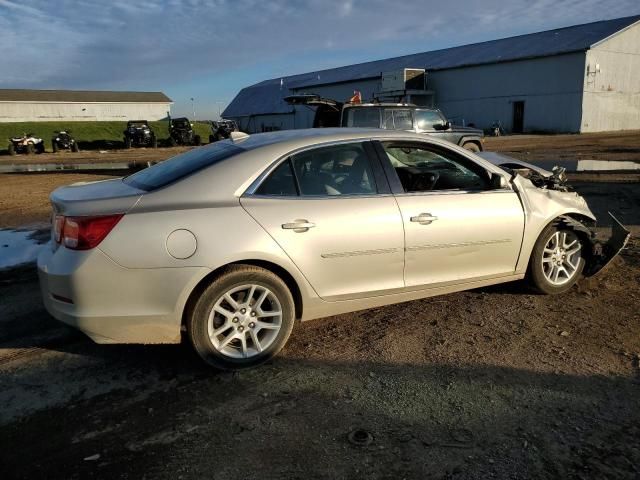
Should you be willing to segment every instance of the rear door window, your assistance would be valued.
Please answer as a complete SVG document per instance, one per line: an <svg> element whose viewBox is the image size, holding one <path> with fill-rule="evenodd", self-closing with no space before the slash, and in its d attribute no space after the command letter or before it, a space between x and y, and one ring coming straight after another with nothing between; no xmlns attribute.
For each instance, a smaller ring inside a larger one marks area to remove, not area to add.
<svg viewBox="0 0 640 480"><path fill-rule="evenodd" d="M256 191L256 195L277 196L297 196L298 194L296 183L290 159L288 159L280 164L263 182Z"/></svg>
<svg viewBox="0 0 640 480"><path fill-rule="evenodd" d="M361 143L352 143L318 148L300 153L292 157L293 168L299 185L301 195L306 196L370 195L377 193L376 185L370 161Z"/></svg>

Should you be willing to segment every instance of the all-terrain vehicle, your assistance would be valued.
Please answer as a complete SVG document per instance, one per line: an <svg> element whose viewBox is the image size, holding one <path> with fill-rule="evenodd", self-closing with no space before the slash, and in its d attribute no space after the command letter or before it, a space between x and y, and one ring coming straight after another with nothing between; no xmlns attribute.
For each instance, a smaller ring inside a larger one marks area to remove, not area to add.
<svg viewBox="0 0 640 480"><path fill-rule="evenodd" d="M55 153L61 150L69 150L73 152L79 152L79 147L77 142L71 135L69 131L57 131L51 142L52 144L52 151Z"/></svg>
<svg viewBox="0 0 640 480"><path fill-rule="evenodd" d="M146 147L157 148L157 139L153 131L146 120L132 120L127 122L127 127L124 131L124 147L127 149L133 147Z"/></svg>
<svg viewBox="0 0 640 480"><path fill-rule="evenodd" d="M222 140L230 138L232 132L239 131L238 125L235 121L231 120L222 120L218 121L212 121L211 126L212 132L209 137L209 142L211 143Z"/></svg>
<svg viewBox="0 0 640 480"><path fill-rule="evenodd" d="M359 94L354 96L358 101L341 102L331 99L323 98L315 94L296 94L284 98L285 102L294 105L303 105L316 108L313 128L330 127L354 127L377 128L392 130L402 130L425 134L449 141L469 150L476 152L483 150L484 132L479 129L453 125L443 114L440 110L404 103L392 103L380 102L360 103Z"/></svg>
<svg viewBox="0 0 640 480"><path fill-rule="evenodd" d="M14 137L10 138L10 142L8 145L8 151L9 155L23 154L44 153L45 151L45 144L41 138L35 137L33 133L22 134L22 137Z"/></svg>
<svg viewBox="0 0 640 480"><path fill-rule="evenodd" d="M169 142L170 146L183 145L193 145L197 146L201 145L201 139L200 135L195 134L189 119L185 117L171 119L169 123Z"/></svg>

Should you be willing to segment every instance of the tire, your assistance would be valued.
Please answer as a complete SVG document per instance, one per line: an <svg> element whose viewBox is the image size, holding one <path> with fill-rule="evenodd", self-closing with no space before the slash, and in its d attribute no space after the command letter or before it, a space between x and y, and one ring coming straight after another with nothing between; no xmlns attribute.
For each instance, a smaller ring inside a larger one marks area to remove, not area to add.
<svg viewBox="0 0 640 480"><path fill-rule="evenodd" d="M79 146L77 142L74 142L71 147L71 151L75 153L78 153L80 151Z"/></svg>
<svg viewBox="0 0 640 480"><path fill-rule="evenodd" d="M295 322L295 308L292 294L282 279L270 271L257 267L245 265L236 265L228 268L205 289L187 314L187 335L196 352L205 362L216 368L226 370L236 370L253 367L263 363L274 357L282 348L288 340ZM253 290L253 295L249 301L253 303L254 311L243 302ZM210 336L209 323L213 329L217 329L218 334ZM237 301L236 306L226 300L228 292L232 300ZM277 311L280 315L260 317ZM257 338L260 348L256 347L253 337ZM256 306L262 297L261 305ZM241 355L244 350L246 356ZM265 326L260 328L259 323Z"/></svg>
<svg viewBox="0 0 640 480"><path fill-rule="evenodd" d="M54 140L52 140L52 151L53 153L57 153L59 149L57 143L54 138Z"/></svg>
<svg viewBox="0 0 640 480"><path fill-rule="evenodd" d="M174 147L178 144L177 143L175 139L176 138L171 137L169 137L168 142L170 147Z"/></svg>
<svg viewBox="0 0 640 480"><path fill-rule="evenodd" d="M15 147L13 143L9 143L8 146L8 154L12 156L15 156L16 154Z"/></svg>
<svg viewBox="0 0 640 480"><path fill-rule="evenodd" d="M463 148L472 152L476 153L481 151L481 150L477 143L471 142L467 142L463 144Z"/></svg>
<svg viewBox="0 0 640 480"><path fill-rule="evenodd" d="M34 147L37 154L41 154L45 153L45 147L44 142L40 142L40 143L35 145Z"/></svg>
<svg viewBox="0 0 640 480"><path fill-rule="evenodd" d="M585 265L584 251L586 246L584 242L576 232L562 225L552 224L544 229L536 242L530 258L528 275L532 285L540 292L546 294L558 294L566 292L577 282L581 275Z"/></svg>
<svg viewBox="0 0 640 480"><path fill-rule="evenodd" d="M130 137L126 136L128 137L124 137L123 141L124 143L124 148L126 149L130 149L131 147L131 141Z"/></svg>
<svg viewBox="0 0 640 480"><path fill-rule="evenodd" d="M35 152L34 145L30 143L25 146L25 152L27 155L31 155Z"/></svg>
<svg viewBox="0 0 640 480"><path fill-rule="evenodd" d="M200 146L202 144L201 137L200 135L195 135L194 137L193 144L196 146Z"/></svg>
<svg viewBox="0 0 640 480"><path fill-rule="evenodd" d="M213 135L209 135L209 143L214 143L215 141L215 137Z"/></svg>

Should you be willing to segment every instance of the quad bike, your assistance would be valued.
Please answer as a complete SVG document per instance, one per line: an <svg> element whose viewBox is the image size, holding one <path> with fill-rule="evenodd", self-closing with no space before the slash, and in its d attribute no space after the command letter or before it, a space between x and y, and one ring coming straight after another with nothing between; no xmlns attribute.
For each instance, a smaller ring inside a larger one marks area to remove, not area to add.
<svg viewBox="0 0 640 480"><path fill-rule="evenodd" d="M52 138L52 149L54 153L55 153L61 150L69 150L73 152L79 152L79 147L77 142L71 135L69 131L56 131L56 136Z"/></svg>
<svg viewBox="0 0 640 480"><path fill-rule="evenodd" d="M45 151L45 146L42 139L34 136L32 133L27 133L20 137L12 137L8 146L8 151L9 155L23 154L44 153Z"/></svg>
<svg viewBox="0 0 640 480"><path fill-rule="evenodd" d="M230 138L231 133L239 130L237 125L235 121L231 120L222 120L218 121L212 121L211 124L212 133L209 136L209 142L211 143L222 140Z"/></svg>
<svg viewBox="0 0 640 480"><path fill-rule="evenodd" d="M197 146L201 145L201 139L200 135L195 134L189 119L185 117L180 117L182 118L171 119L169 123L169 142L170 146L183 145L193 145Z"/></svg>
<svg viewBox="0 0 640 480"><path fill-rule="evenodd" d="M123 140L125 149L128 149L132 147L146 147L157 148L157 139L153 131L146 120L136 120L132 121L128 121L126 130L123 131L124 136Z"/></svg>

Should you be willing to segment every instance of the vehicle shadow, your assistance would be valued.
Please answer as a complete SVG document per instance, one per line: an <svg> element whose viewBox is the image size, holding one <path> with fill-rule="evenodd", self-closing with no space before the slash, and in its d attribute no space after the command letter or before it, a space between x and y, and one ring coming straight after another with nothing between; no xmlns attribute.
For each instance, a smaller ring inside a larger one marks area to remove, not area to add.
<svg viewBox="0 0 640 480"><path fill-rule="evenodd" d="M638 448L640 413L637 408L638 379L617 376L558 374L504 366L440 363L426 364L363 360L313 360L291 352L260 368L235 374L205 372L193 366L182 351L160 348L133 350L99 348L105 355L136 354L129 362L143 376L150 369L162 370L177 362L172 371L190 375L177 382L164 378L162 384L111 392L88 399L72 399L73 417L66 416L64 406L27 417L3 430L3 443L12 446L9 457L5 449L0 455L7 473L28 477L48 472L51 478L98 476L103 478L128 477L174 478L179 471L186 478L209 478L213 470L218 478L465 478L637 478L640 455ZM100 451L105 459L96 472L96 464L77 460Z"/></svg>

